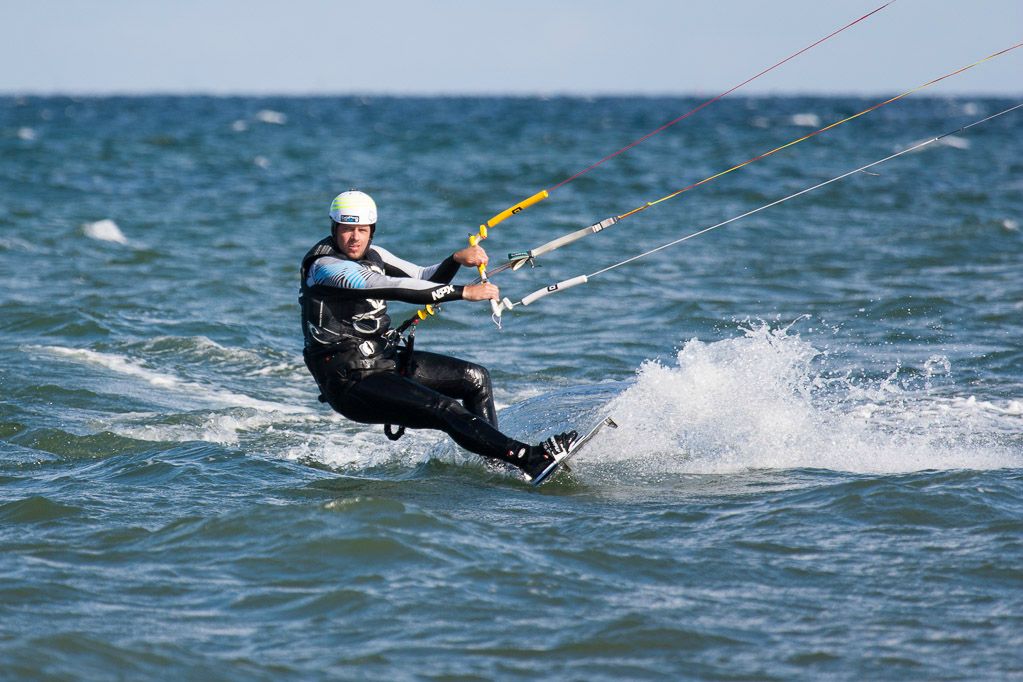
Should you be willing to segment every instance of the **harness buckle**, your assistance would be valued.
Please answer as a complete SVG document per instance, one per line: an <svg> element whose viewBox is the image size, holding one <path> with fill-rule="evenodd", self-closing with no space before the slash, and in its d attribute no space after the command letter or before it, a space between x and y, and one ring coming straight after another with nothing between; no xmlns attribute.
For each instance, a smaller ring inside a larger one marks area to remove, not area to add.
<svg viewBox="0 0 1023 682"><path fill-rule="evenodd" d="M386 343L386 348L390 349L398 346L403 340L401 333L396 329L391 328L382 336Z"/></svg>

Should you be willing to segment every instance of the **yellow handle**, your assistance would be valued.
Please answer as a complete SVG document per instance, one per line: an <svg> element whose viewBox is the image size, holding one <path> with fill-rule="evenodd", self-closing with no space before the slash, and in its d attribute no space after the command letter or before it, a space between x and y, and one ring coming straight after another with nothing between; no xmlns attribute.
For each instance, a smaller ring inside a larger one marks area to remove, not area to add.
<svg viewBox="0 0 1023 682"><path fill-rule="evenodd" d="M486 225L481 225L479 234L469 236L469 243L470 247L476 246L481 240L486 238L487 234L487 229ZM485 281L487 281L486 272L486 266L482 264L476 267L477 268L481 278Z"/></svg>
<svg viewBox="0 0 1023 682"><path fill-rule="evenodd" d="M508 218L537 203L547 198L549 194L547 190L542 190L532 196L496 215L486 222L486 227L491 228Z"/></svg>

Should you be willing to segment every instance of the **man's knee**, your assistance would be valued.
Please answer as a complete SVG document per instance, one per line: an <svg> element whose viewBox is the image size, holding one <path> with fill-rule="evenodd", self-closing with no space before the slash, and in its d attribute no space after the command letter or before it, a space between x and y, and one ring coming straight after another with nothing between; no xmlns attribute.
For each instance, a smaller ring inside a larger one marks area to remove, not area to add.
<svg viewBox="0 0 1023 682"><path fill-rule="evenodd" d="M489 370L483 366L471 363L468 363L464 373L466 381L478 391L483 390L489 391L491 386L491 380Z"/></svg>

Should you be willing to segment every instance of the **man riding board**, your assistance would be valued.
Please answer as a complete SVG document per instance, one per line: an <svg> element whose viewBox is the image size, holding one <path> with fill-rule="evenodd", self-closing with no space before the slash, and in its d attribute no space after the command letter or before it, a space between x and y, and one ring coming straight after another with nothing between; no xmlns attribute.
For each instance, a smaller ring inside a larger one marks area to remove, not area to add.
<svg viewBox="0 0 1023 682"><path fill-rule="evenodd" d="M486 265L489 257L479 245L461 249L437 264L424 268L409 262L372 243L377 223L377 207L370 196L352 189L337 196L330 205L331 234L312 247L302 260L300 300L304 338L304 359L321 392L321 399L342 415L356 422L388 425L388 436L391 426L434 429L445 431L459 446L482 456L513 464L534 481L546 475L577 438L574 431L554 436L533 447L499 432L489 372L484 367L452 357L400 347L400 335L391 328L385 302L392 300L421 305L460 300L473 301L499 300L499 288L488 282L465 285L449 284L461 266Z"/></svg>

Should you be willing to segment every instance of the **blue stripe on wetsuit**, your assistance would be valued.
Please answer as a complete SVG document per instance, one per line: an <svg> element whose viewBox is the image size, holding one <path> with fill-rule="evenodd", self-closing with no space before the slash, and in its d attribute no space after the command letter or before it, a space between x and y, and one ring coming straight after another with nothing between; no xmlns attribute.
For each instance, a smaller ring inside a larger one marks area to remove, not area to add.
<svg viewBox="0 0 1023 682"><path fill-rule="evenodd" d="M314 284L325 285L338 288L359 289L367 287L366 272L365 268L356 263L348 261L342 261L337 263L321 264L314 271Z"/></svg>

